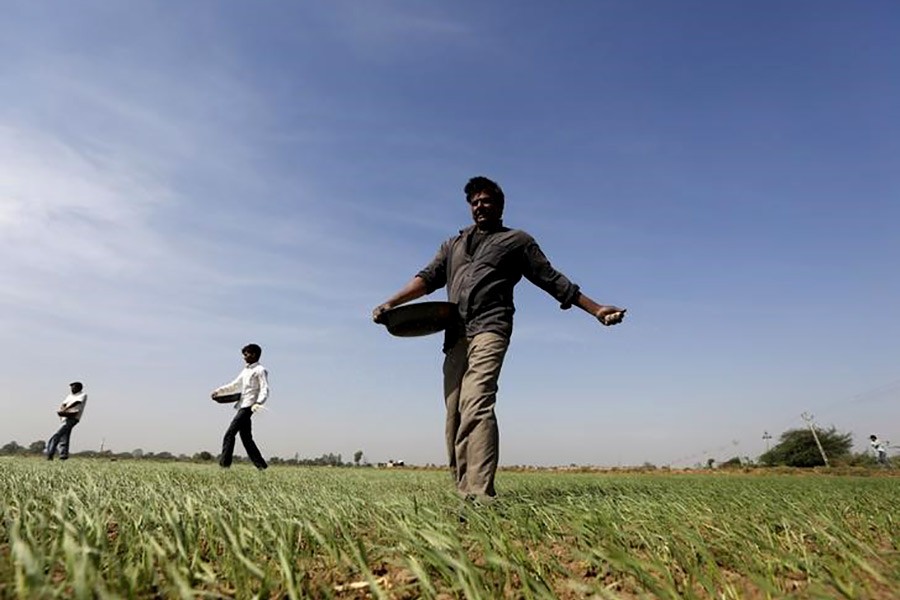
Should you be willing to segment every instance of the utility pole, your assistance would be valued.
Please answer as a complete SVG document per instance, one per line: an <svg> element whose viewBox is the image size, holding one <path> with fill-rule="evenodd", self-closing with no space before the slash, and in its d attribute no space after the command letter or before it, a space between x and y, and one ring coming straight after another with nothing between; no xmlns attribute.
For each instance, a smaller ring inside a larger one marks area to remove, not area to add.
<svg viewBox="0 0 900 600"><path fill-rule="evenodd" d="M815 428L813 424L813 417L815 416L805 412L800 415L807 423L813 436L824 462L826 467L830 467L827 457L817 435Z"/></svg>
<svg viewBox="0 0 900 600"><path fill-rule="evenodd" d="M766 446L766 452L769 452L769 440L773 437L766 431L764 431L762 438L765 442Z"/></svg>

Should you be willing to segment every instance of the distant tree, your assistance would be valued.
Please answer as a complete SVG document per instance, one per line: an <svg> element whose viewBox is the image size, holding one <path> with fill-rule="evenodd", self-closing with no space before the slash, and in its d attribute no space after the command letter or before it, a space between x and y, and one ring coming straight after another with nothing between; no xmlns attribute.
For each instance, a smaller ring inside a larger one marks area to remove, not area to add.
<svg viewBox="0 0 900 600"><path fill-rule="evenodd" d="M300 459L299 464L319 466L342 466L342 458L340 454L327 453L317 458L307 459Z"/></svg>
<svg viewBox="0 0 900 600"><path fill-rule="evenodd" d="M33 442L28 446L28 452L34 454L42 454L46 446L46 442L43 440L37 440Z"/></svg>
<svg viewBox="0 0 900 600"><path fill-rule="evenodd" d="M706 468L711 469L713 468L715 463L715 459L713 458L709 458L707 461Z"/></svg>
<svg viewBox="0 0 900 600"><path fill-rule="evenodd" d="M354 453L353 458L354 464L358 467L363 456L363 452L362 450L358 450Z"/></svg>
<svg viewBox="0 0 900 600"><path fill-rule="evenodd" d="M210 452L206 451L202 451L194 455L194 460L197 460L207 462L212 460L213 456Z"/></svg>
<svg viewBox="0 0 900 600"><path fill-rule="evenodd" d="M133 450L131 454L135 459L139 459L143 457L144 455L144 451L140 448L136 448L138 449Z"/></svg>
<svg viewBox="0 0 900 600"><path fill-rule="evenodd" d="M720 468L740 468L742 465L742 460L739 456L735 456L731 458L720 464Z"/></svg>
<svg viewBox="0 0 900 600"><path fill-rule="evenodd" d="M11 441L3 446L0 450L0 455L14 455L23 453L25 449L21 446L15 441Z"/></svg>
<svg viewBox="0 0 900 600"><path fill-rule="evenodd" d="M779 443L759 457L760 463L769 466L781 465L796 467L812 467L825 465L812 432L807 428L800 428L786 431L780 435ZM839 460L847 457L852 447L852 433L839 433L833 425L829 430L816 429L816 434L829 460Z"/></svg>

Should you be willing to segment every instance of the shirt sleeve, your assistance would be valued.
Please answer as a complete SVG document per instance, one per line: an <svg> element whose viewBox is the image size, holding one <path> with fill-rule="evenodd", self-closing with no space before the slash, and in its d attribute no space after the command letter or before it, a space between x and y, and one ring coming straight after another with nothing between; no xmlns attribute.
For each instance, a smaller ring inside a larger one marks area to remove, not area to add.
<svg viewBox="0 0 900 600"><path fill-rule="evenodd" d="M529 281L555 298L560 304L560 308L564 310L570 308L577 298L580 292L580 288L552 266L550 262L534 239L529 239L524 248L524 263L523 274Z"/></svg>
<svg viewBox="0 0 900 600"><path fill-rule="evenodd" d="M269 396L269 387L267 370L261 367L258 371L259 390L259 394L256 401L257 404L264 404L267 400Z"/></svg>
<svg viewBox="0 0 900 600"><path fill-rule="evenodd" d="M240 373L233 381L220 387L215 389L213 393L216 395L220 395L242 391L240 389L242 378Z"/></svg>
<svg viewBox="0 0 900 600"><path fill-rule="evenodd" d="M430 263L424 268L415 275L425 281L427 294L443 287L447 284L447 265L450 248L450 240L443 243Z"/></svg>

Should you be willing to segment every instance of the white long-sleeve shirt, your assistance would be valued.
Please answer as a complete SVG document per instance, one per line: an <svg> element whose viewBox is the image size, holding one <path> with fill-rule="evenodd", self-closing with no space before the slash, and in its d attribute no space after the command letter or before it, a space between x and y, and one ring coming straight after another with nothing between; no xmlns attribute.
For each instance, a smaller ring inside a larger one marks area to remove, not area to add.
<svg viewBox="0 0 900 600"><path fill-rule="evenodd" d="M235 380L214 390L214 395L220 395L241 392L241 399L235 408L244 408L259 404L264 404L269 396L268 372L263 366L257 362L245 366Z"/></svg>
<svg viewBox="0 0 900 600"><path fill-rule="evenodd" d="M64 400L60 408L62 411L74 406L76 407L77 413L69 416L74 418L79 421L80 421L84 411L87 400L87 394L83 391L78 393L70 393ZM65 416L61 418L65 421Z"/></svg>

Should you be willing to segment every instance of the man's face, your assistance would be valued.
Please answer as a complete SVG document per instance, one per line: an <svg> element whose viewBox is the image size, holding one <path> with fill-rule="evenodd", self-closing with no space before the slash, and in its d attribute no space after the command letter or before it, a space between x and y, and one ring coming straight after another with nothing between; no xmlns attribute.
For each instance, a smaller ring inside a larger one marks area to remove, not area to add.
<svg viewBox="0 0 900 600"><path fill-rule="evenodd" d="M243 358L247 364L251 364L257 362L259 358L257 354L251 351L247 350L248 351L242 351Z"/></svg>
<svg viewBox="0 0 900 600"><path fill-rule="evenodd" d="M472 197L469 201L473 219L476 225L482 229L489 229L499 224L502 218L502 207L499 201L495 200L488 192L479 192Z"/></svg>

